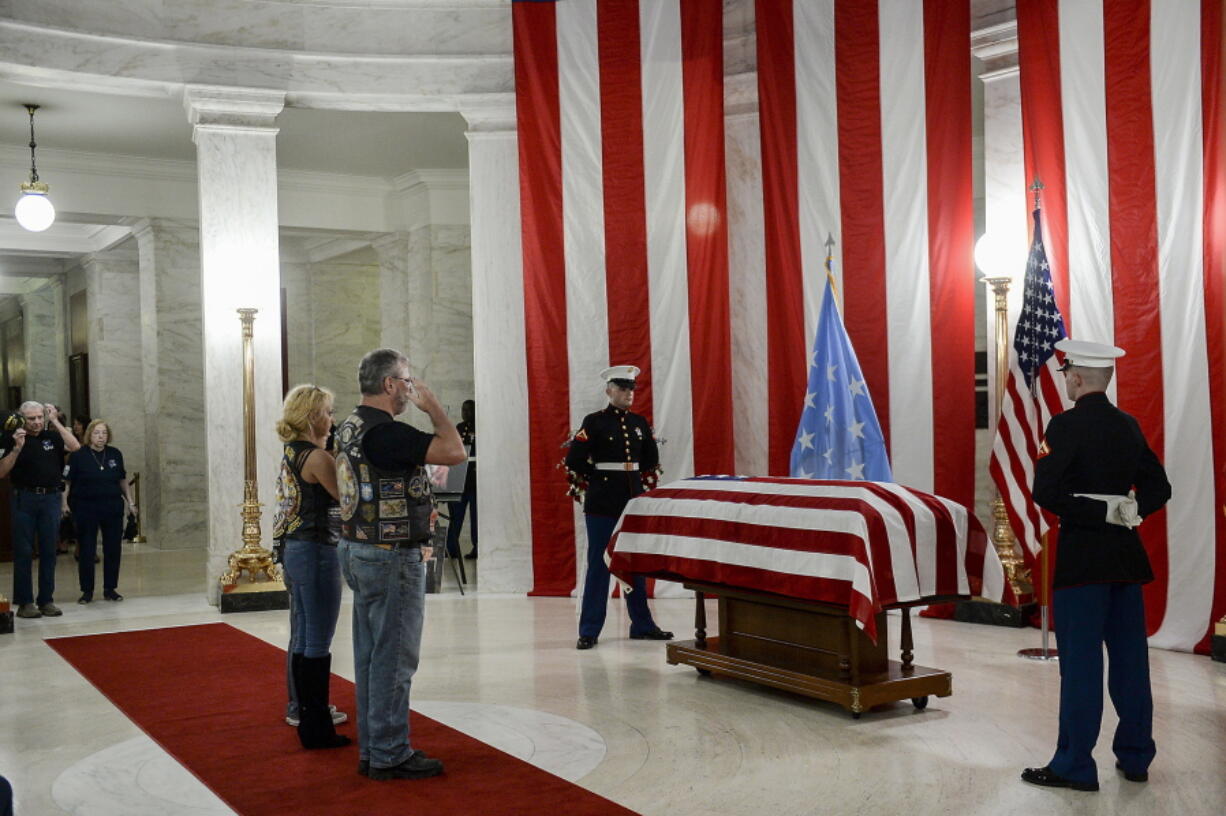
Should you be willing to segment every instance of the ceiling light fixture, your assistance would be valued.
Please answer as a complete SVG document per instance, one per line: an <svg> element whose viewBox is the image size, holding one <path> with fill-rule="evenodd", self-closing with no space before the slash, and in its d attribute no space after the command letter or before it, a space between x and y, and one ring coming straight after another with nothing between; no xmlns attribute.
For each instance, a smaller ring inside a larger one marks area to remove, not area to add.
<svg viewBox="0 0 1226 816"><path fill-rule="evenodd" d="M35 160L35 151L36 145L34 129L34 114L40 105L26 104L30 119L30 137L31 161L30 180L20 185L21 196L16 205L14 213L19 224L28 231L41 232L50 227L55 219L55 209L48 197L49 186L39 180Z"/></svg>

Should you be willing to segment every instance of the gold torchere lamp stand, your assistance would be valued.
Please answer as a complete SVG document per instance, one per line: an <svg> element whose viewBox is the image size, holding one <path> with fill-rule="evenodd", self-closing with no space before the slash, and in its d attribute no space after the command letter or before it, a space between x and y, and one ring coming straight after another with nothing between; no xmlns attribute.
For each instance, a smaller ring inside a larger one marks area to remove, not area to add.
<svg viewBox="0 0 1226 816"><path fill-rule="evenodd" d="M1033 587L1029 573L1017 551L1016 540L1010 524L1005 502L997 490L992 502L992 541L1014 594L1019 602L1033 595ZM999 423L1002 412L1006 377L1008 369L1008 335L1007 296L1011 282L1009 277L988 277L983 280L991 286L994 294L996 367L995 388L995 415Z"/></svg>
<svg viewBox="0 0 1226 816"><path fill-rule="evenodd" d="M241 507L243 547L229 555L227 571L219 578L223 593L247 591L284 591L280 570L270 550L261 547L260 511L262 506L258 500L258 484L256 476L253 327L256 310L251 308L237 309L242 326L243 356L243 377L244 461L245 468L244 497ZM243 571L248 573L248 582L239 584ZM264 581L257 580L262 573Z"/></svg>

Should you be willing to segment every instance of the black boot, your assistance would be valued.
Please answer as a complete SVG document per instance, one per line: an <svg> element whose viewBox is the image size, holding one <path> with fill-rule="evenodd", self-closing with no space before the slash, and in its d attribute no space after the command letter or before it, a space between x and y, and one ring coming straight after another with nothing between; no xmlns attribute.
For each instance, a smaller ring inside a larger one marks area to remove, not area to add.
<svg viewBox="0 0 1226 816"><path fill-rule="evenodd" d="M298 729L301 745L307 749L319 749L343 747L351 742L348 737L336 734L328 704L331 655L317 658L302 656L295 681L298 696L300 722Z"/></svg>

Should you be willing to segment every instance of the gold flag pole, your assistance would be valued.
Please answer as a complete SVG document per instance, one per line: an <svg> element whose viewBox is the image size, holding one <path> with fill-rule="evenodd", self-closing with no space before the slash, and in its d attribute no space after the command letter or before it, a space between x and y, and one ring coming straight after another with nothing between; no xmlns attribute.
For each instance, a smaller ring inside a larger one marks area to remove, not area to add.
<svg viewBox="0 0 1226 816"><path fill-rule="evenodd" d="M258 574L263 573L267 582L252 588L261 590L284 589L279 569L271 552L261 546L260 509L256 472L253 323L257 309L241 307L238 311L242 328L243 356L244 481L244 500L241 505L243 547L229 555L227 571L220 578L222 593L228 593L239 589L239 579L243 571L248 572L249 580L244 586L251 586L257 583Z"/></svg>

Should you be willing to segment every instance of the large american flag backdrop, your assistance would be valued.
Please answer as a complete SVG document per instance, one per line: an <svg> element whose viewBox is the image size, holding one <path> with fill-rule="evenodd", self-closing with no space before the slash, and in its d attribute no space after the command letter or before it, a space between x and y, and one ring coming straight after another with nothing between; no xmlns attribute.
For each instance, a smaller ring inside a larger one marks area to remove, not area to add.
<svg viewBox="0 0 1226 816"><path fill-rule="evenodd" d="M604 399L597 373L608 364L633 364L642 368L635 406L658 430L665 479L718 472L784 476L805 396L807 360L822 299L826 237L834 235L847 327L877 408L898 482L972 505L974 488L974 351L970 3L945 0L762 0L754 4L759 125L750 144L731 138L724 93L740 78L725 76L722 0L515 0L513 14L523 256L525 348L533 574L533 594L569 594L575 586L576 547L582 548L582 526L568 502L559 446Z"/></svg>
<svg viewBox="0 0 1226 816"><path fill-rule="evenodd" d="M1206 649L1212 621L1226 613L1226 383L1224 287L1226 256L1226 101L1223 83L1223 0L1020 0L1017 11L1026 175L1044 182L1043 228L1056 295L1071 338L1113 343L1126 349L1113 384L1119 406L1136 417L1167 468L1173 491L1172 502L1140 527L1157 579L1144 589L1152 645L1180 649Z"/></svg>

